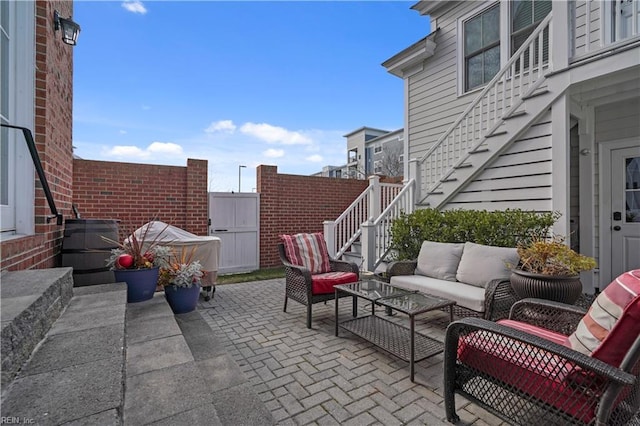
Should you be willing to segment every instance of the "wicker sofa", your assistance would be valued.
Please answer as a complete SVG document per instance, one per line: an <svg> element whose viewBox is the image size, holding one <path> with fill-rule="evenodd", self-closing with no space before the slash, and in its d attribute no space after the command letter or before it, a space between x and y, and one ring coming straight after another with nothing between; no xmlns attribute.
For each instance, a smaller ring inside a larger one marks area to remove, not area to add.
<svg viewBox="0 0 640 426"><path fill-rule="evenodd" d="M640 269L625 273L612 282L597 298L588 311L574 306L541 299L523 299L514 305L509 319L492 322L477 318L465 318L450 324L446 333L444 359L444 399L447 418L451 423L458 423L454 395L458 394L479 405L511 424L584 425L611 425L638 424L640 395Z"/></svg>
<svg viewBox="0 0 640 426"><path fill-rule="evenodd" d="M508 317L511 306L517 301L517 297L513 291L509 279L509 264L517 264L519 259L515 248L495 247L467 242L463 244L443 243L424 241L417 259L412 261L397 261L388 265L387 274L392 285L413 290L456 301L454 308L454 314L461 317L471 316L494 320Z"/></svg>

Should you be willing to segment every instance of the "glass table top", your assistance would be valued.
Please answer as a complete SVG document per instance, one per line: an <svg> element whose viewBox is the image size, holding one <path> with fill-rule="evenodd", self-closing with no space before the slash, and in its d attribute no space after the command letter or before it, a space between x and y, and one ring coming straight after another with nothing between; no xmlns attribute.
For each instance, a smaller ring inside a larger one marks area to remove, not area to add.
<svg viewBox="0 0 640 426"><path fill-rule="evenodd" d="M392 286L390 284L372 279L366 279L353 283L334 286L340 288L340 290L374 301L382 298L393 297L401 295L414 293L413 291L407 290Z"/></svg>
<svg viewBox="0 0 640 426"><path fill-rule="evenodd" d="M416 292L408 292L405 294L399 294L392 297L387 297L376 301L377 304L391 308L410 315L425 312L455 304L455 302L450 300L440 298Z"/></svg>

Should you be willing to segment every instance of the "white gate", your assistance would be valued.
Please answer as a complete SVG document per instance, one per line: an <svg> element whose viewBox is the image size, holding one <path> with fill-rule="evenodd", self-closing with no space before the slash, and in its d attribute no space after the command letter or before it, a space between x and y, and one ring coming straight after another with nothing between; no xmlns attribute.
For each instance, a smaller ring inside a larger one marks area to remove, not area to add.
<svg viewBox="0 0 640 426"><path fill-rule="evenodd" d="M220 274L236 272L246 272L258 269L259 265L259 193L235 193L209 192L209 210L210 222L209 235L219 237L221 241L221 249L219 269Z"/></svg>

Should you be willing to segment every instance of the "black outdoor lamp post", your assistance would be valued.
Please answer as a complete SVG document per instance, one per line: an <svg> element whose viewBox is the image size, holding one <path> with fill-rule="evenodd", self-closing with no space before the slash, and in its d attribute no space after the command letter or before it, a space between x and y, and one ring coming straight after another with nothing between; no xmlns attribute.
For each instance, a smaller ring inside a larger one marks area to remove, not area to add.
<svg viewBox="0 0 640 426"><path fill-rule="evenodd" d="M64 43L75 46L77 42L77 40L80 30L80 26L70 18L62 18L56 9L54 12L54 27L55 31L62 30L62 39Z"/></svg>

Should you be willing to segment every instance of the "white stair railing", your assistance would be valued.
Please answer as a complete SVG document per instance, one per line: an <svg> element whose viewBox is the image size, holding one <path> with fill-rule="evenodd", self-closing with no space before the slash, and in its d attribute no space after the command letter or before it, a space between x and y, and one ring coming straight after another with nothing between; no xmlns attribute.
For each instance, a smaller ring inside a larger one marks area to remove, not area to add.
<svg viewBox="0 0 640 426"><path fill-rule="evenodd" d="M379 215L381 211L388 206L402 189L404 185L398 184L379 183L379 176L371 176L369 185L339 217L334 221L324 221L324 234L330 256L339 258L361 237L361 224L372 220Z"/></svg>
<svg viewBox="0 0 640 426"><path fill-rule="evenodd" d="M363 266L364 270L373 271L384 259L389 252L391 247L391 227L394 220L398 218L403 214L409 214L413 212L415 208L415 180L411 178L393 200L381 213L378 217L362 225L362 235L361 239L362 245Z"/></svg>
<svg viewBox="0 0 640 426"><path fill-rule="evenodd" d="M491 135L500 125L503 119L516 111L525 97L537 89L544 81L546 71L552 69L548 46L549 41L553 40L551 30L552 14L546 17L506 64L486 86L476 99L472 102L452 125L419 160L422 178L420 194L428 194L432 192L458 168L463 165L465 161L474 150L480 149L487 135Z"/></svg>

